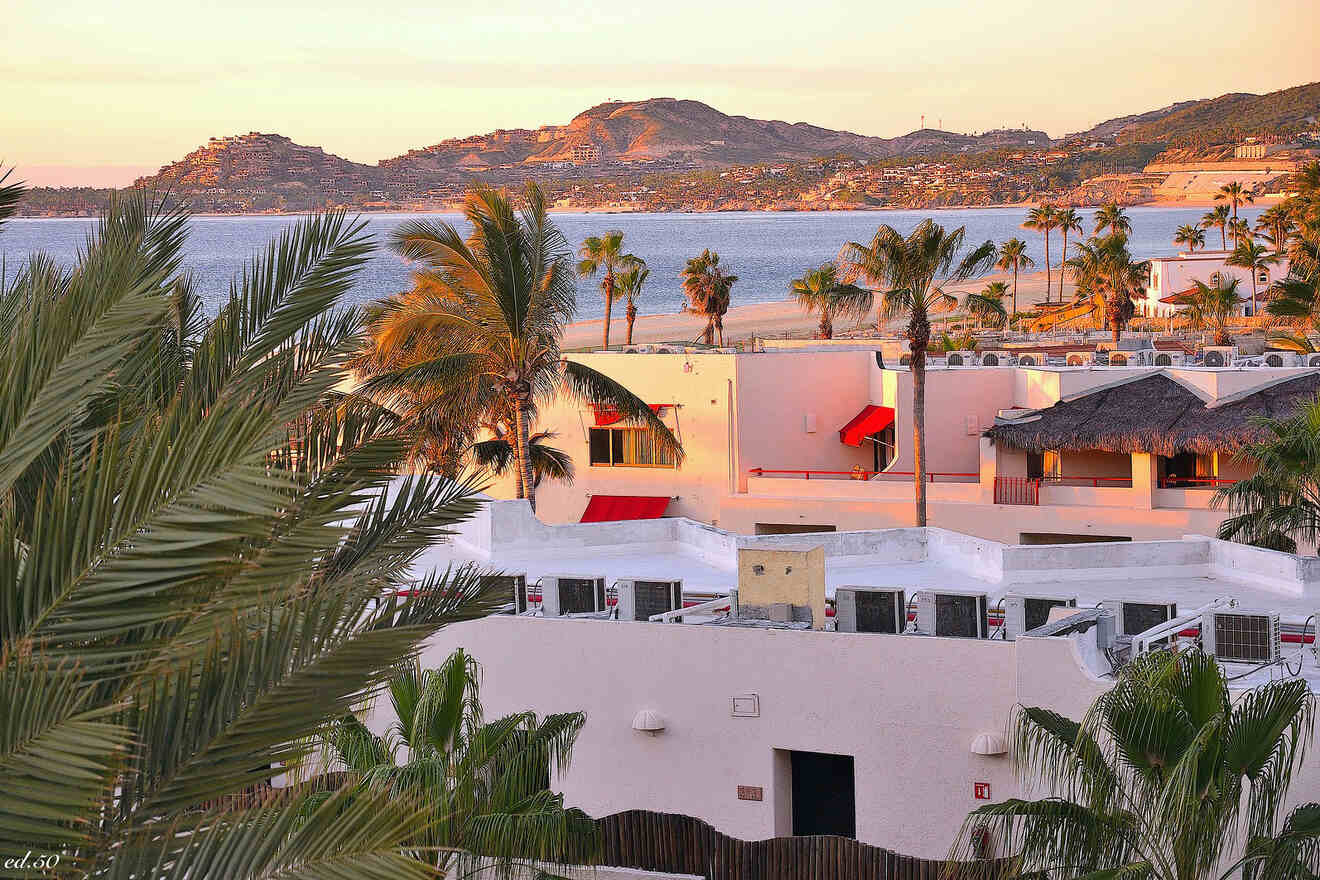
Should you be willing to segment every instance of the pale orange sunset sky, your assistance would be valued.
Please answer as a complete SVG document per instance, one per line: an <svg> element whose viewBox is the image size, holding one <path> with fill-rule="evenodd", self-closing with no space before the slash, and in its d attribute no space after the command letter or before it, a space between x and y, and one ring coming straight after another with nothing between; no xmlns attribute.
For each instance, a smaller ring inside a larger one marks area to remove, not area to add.
<svg viewBox="0 0 1320 880"><path fill-rule="evenodd" d="M452 136L562 122L596 102L662 96L697 98L729 113L813 123L878 136L898 136L926 122L962 132L1026 123L1057 136L1114 116L1232 91L1262 92L1320 80L1320 0L1115 0L1064 3L1057 0L729 2L685 0L639 3L407 0L379 4L325 0L232 0L203 3L186 0L18 0L6 10L6 56L0 60L0 159L34 184L123 185L216 135L272 130L360 162L371 162Z"/></svg>

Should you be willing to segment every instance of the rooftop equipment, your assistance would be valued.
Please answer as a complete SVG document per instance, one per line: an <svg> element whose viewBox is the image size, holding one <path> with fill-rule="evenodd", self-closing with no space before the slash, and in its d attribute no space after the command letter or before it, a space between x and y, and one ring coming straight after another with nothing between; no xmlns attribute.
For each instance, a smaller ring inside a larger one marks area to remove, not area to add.
<svg viewBox="0 0 1320 880"><path fill-rule="evenodd" d="M1048 623L1051 609L1057 607L1077 607L1077 597L1063 597L1009 594L1002 599L1004 618L1003 630L1005 640L1013 640Z"/></svg>
<svg viewBox="0 0 1320 880"><path fill-rule="evenodd" d="M633 579L619 579L610 591L615 593L617 619L625 621L647 621L651 616L682 609L683 605L682 580Z"/></svg>
<svg viewBox="0 0 1320 880"><path fill-rule="evenodd" d="M1237 359L1237 351L1235 346L1213 346L1205 348L1203 359L1204 367L1232 367Z"/></svg>
<svg viewBox="0 0 1320 880"><path fill-rule="evenodd" d="M1177 603L1154 602L1147 600L1129 600L1107 599L1101 602L1102 607L1113 610L1116 616L1116 634L1120 636L1132 637L1140 634L1160 624L1165 623L1177 616Z"/></svg>
<svg viewBox="0 0 1320 880"><path fill-rule="evenodd" d="M976 365L976 352L961 350L948 352L945 359L946 366L951 367L963 367Z"/></svg>
<svg viewBox="0 0 1320 880"><path fill-rule="evenodd" d="M1305 358L1305 364L1309 367L1320 367L1320 353L1308 353Z"/></svg>
<svg viewBox="0 0 1320 880"><path fill-rule="evenodd" d="M837 587L835 597L835 629L840 632L902 634L907 626L907 604L904 590L896 588L877 588L857 586Z"/></svg>
<svg viewBox="0 0 1320 880"><path fill-rule="evenodd" d="M528 592L525 572L514 574L499 574L482 576L480 580L481 586L485 589L502 590L512 597L512 611L516 614L525 613L528 609Z"/></svg>
<svg viewBox="0 0 1320 880"><path fill-rule="evenodd" d="M1110 351L1109 356L1109 366L1142 366L1153 365L1157 352L1153 349L1146 350L1124 351Z"/></svg>
<svg viewBox="0 0 1320 880"><path fill-rule="evenodd" d="M984 353L981 357L981 365L985 367L990 367L1013 366L1017 364L1018 360L1014 354L1008 351L997 350Z"/></svg>
<svg viewBox="0 0 1320 880"><path fill-rule="evenodd" d="M1065 362L1066 366L1074 367L1087 366L1092 366L1095 362L1095 352L1087 351L1073 351L1066 354Z"/></svg>
<svg viewBox="0 0 1320 880"><path fill-rule="evenodd" d="M1269 368L1295 367L1300 365L1301 361L1301 354L1294 352L1272 351L1266 353L1262 360L1262 367Z"/></svg>
<svg viewBox="0 0 1320 880"><path fill-rule="evenodd" d="M1048 365L1048 357L1045 352L1036 351L1019 354L1017 360L1017 366L1039 367Z"/></svg>
<svg viewBox="0 0 1320 880"><path fill-rule="evenodd" d="M988 638L988 597L984 592L943 590L939 591L923 591L917 594L917 632L930 635L969 638Z"/></svg>
<svg viewBox="0 0 1320 880"><path fill-rule="evenodd" d="M540 579L541 606L544 616L551 617L602 612L607 611L606 582L605 577L574 575L549 575Z"/></svg>
<svg viewBox="0 0 1320 880"><path fill-rule="evenodd" d="M1277 613L1239 610L1216 610L1205 611L1201 617L1200 629L1203 650L1219 659L1252 663L1269 663L1278 661L1281 656L1281 635L1280 618Z"/></svg>
<svg viewBox="0 0 1320 880"><path fill-rule="evenodd" d="M1162 351L1158 351L1153 355L1152 362L1153 366L1162 367L1180 366L1184 364L1186 356L1183 352Z"/></svg>

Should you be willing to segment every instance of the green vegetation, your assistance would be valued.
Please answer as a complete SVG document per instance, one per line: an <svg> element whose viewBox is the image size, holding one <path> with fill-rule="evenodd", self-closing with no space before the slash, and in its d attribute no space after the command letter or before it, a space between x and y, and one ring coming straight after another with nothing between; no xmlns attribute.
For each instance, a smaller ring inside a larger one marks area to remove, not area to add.
<svg viewBox="0 0 1320 880"><path fill-rule="evenodd" d="M790 282L790 295L809 313L819 313L818 338L832 339L835 318L855 318L860 320L866 317L873 306L874 298L871 291L843 282L839 277L837 265L832 262L806 272L803 276Z"/></svg>
<svg viewBox="0 0 1320 880"><path fill-rule="evenodd" d="M737 282L738 276L727 273L727 266L721 266L719 254L706 248L699 256L688 260L680 276L687 301L682 310L704 317L707 324L703 332L703 342L707 345L714 345L717 337L719 346L724 346L723 319L730 305L732 285Z"/></svg>
<svg viewBox="0 0 1320 880"><path fill-rule="evenodd" d="M1027 244L1014 236L998 248L996 267L1006 271L1011 270L1013 274L1012 301L1012 320L1016 321L1019 314L1017 294L1019 270L1023 268L1032 268L1036 265L1033 260L1027 253Z"/></svg>
<svg viewBox="0 0 1320 880"><path fill-rule="evenodd" d="M479 690L480 669L474 659L459 648L436 670L425 670L414 660L388 681L389 704L396 719L386 736L376 736L353 714L341 718L323 738L328 751L347 769L349 797L423 804L428 816L406 840L407 847L433 862L442 877L451 872L466 878L486 872L508 877L518 869L536 870L537 863L591 864L600 849L599 837L594 821L580 809L564 807L562 795L550 790L552 774L566 769L586 715L576 712L544 716L525 711L488 721L483 715Z"/></svg>
<svg viewBox="0 0 1320 880"><path fill-rule="evenodd" d="M629 345L633 344L634 327L638 312L637 301L649 276L649 269L645 261L639 257L629 255L622 271L616 279L621 296L625 301L626 335L625 344Z"/></svg>
<svg viewBox="0 0 1320 880"><path fill-rule="evenodd" d="M476 509L472 485L436 477L390 478L409 450L408 426L367 399L335 391L346 378L345 354L361 343L361 316L339 306L372 248L363 224L335 214L301 220L249 264L213 321L203 319L192 280L179 269L187 222L182 212L141 196L115 201L69 271L39 255L0 294L0 729L0 855L42 850L60 855L59 876L187 878L294 877L431 878L433 869L402 846L431 821L425 805L380 793L346 793L327 777L304 784L316 733L368 697L441 626L487 614L501 601L466 567L410 582L409 567L423 549ZM21 190L0 186L0 220L12 213ZM267 780L286 773L295 785L273 793ZM329 790L313 803L304 803L306 792Z"/></svg>
<svg viewBox="0 0 1320 880"><path fill-rule="evenodd" d="M1149 261L1135 261L1129 251L1127 235L1122 232L1112 232L1108 235L1091 237L1088 241L1075 245L1075 256L1067 262L1075 274L1079 297L1094 297L1104 302L1104 310L1115 344L1119 341L1122 328L1135 314L1133 298L1143 293L1149 274Z"/></svg>
<svg viewBox="0 0 1320 880"><path fill-rule="evenodd" d="M1052 284L1051 277L1050 246L1050 234L1057 225L1056 208L1047 203L1033 207L1029 210L1022 224L1022 228L1040 232L1044 238L1044 250L1047 281L1045 302L1050 302Z"/></svg>
<svg viewBox="0 0 1320 880"><path fill-rule="evenodd" d="M648 426L663 453L681 461L682 451L673 433L642 400L611 378L583 364L561 358L560 338L576 307L571 253L562 234L549 217L543 193L535 184L528 184L519 204L501 191L479 185L468 192L463 212L472 229L466 239L450 223L419 218L402 223L391 236L393 250L419 265L413 288L375 306L369 316L370 342L353 362L368 378L361 391L377 400L414 429L423 442L412 449L414 457L443 472L458 472L478 435L487 431L511 445L518 497L528 499L534 510L537 481L531 453L532 427L540 408L563 396L617 413L623 423Z"/></svg>
<svg viewBox="0 0 1320 880"><path fill-rule="evenodd" d="M580 277L592 277L599 271L603 272L601 288L604 299L603 342L602 347L608 349L611 324L612 305L621 292L616 289L616 275L633 257L623 251L623 232L619 230L609 230L602 236L592 236L585 239L579 250L580 260L576 268Z"/></svg>
<svg viewBox="0 0 1320 880"><path fill-rule="evenodd" d="M1315 703L1306 680L1273 681L1243 695L1229 695L1227 676L1212 656L1194 650L1147 653L1122 669L1114 687L1097 697L1080 722L1037 706L1018 708L1012 723L1011 750L1020 779L1044 790L1040 799L1013 799L972 810L950 858L975 856L977 829L984 829L1008 855L1008 878L1048 876L1057 880L1223 880L1238 875L1258 880L1310 880L1320 862L1320 805L1306 803L1284 816L1283 806L1313 730Z"/></svg>
<svg viewBox="0 0 1320 880"><path fill-rule="evenodd" d="M1303 130L1320 116L1320 83L1313 83L1262 95L1230 94L1194 104L1158 120L1138 125L1122 133L1121 140L1130 143L1166 143L1173 147L1193 147L1236 142L1244 137L1269 133L1285 134Z"/></svg>
<svg viewBox="0 0 1320 880"><path fill-rule="evenodd" d="M1231 338L1228 329L1228 323L1235 315L1240 304L1239 289L1239 279L1234 278L1225 283L1221 280L1212 287L1196 279L1187 308L1187 316L1192 327L1199 329L1210 329L1213 333L1214 345L1231 345Z"/></svg>

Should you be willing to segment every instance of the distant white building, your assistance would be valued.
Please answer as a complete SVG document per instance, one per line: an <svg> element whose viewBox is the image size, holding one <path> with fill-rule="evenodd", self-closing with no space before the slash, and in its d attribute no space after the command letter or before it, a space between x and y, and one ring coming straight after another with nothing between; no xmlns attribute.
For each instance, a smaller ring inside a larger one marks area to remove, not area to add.
<svg viewBox="0 0 1320 880"><path fill-rule="evenodd" d="M1240 315L1249 312L1253 280L1249 270L1226 264L1230 252L1216 250L1192 253L1184 252L1174 257L1151 259L1146 306L1147 314L1158 317L1170 316L1185 308L1183 296L1191 291L1197 280L1213 287L1218 283L1229 284L1233 278L1239 280L1239 296L1244 300ZM1281 256L1278 262L1256 273L1255 286L1259 306L1264 293L1274 281L1285 276L1288 270L1288 258Z"/></svg>

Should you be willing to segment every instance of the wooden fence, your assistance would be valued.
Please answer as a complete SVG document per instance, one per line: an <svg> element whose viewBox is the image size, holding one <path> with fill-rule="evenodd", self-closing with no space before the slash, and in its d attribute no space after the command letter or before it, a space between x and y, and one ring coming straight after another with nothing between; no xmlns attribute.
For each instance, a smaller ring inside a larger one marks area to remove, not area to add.
<svg viewBox="0 0 1320 880"><path fill-rule="evenodd" d="M699 875L711 880L940 880L947 862L919 859L842 837L832 836L784 837L758 841L746 841L724 835L705 822L690 816L635 810L604 817L597 822L602 838L601 865ZM1001 874L997 862L969 863L959 876L993 880Z"/></svg>

